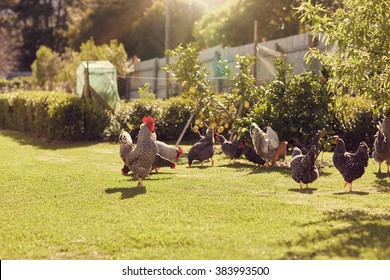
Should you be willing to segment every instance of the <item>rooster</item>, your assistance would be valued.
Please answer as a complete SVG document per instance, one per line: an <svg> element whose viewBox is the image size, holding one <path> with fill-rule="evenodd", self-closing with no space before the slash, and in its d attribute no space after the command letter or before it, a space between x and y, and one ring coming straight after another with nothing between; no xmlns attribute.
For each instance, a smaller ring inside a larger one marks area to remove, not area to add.
<svg viewBox="0 0 390 280"><path fill-rule="evenodd" d="M189 166L191 166L193 161L196 160L200 161L202 164L206 159L211 159L212 165L213 166L214 165L214 161L212 157L213 157L215 149L214 142L214 133L213 129L207 129L205 137L201 139L192 146L189 151L187 157Z"/></svg>
<svg viewBox="0 0 390 280"><path fill-rule="evenodd" d="M300 188L302 192L302 184L306 184L306 187L308 187L308 184L314 182L318 178L319 174L318 168L315 164L315 161L317 153L316 150L317 150L315 145L313 145L306 155L303 155L301 150L296 147L293 150L292 159L290 163L291 168L292 172L292 177L296 182L300 183Z"/></svg>
<svg viewBox="0 0 390 280"><path fill-rule="evenodd" d="M257 123L252 123L250 127L254 126L253 130L251 130L251 134L252 142L254 146L256 153L264 159L267 167L274 164L277 160L280 155L285 155L286 151L286 142L280 142L276 133L270 126L267 126L267 131L266 133L258 127Z"/></svg>
<svg viewBox="0 0 390 280"><path fill-rule="evenodd" d="M378 127L378 131L375 137L373 153L372 155L375 161L379 163L379 166L378 173L381 173L381 165L383 161L385 161L387 165L387 174L390 174L389 168L390 164L390 120L385 117L385 118L382 123L379 123Z"/></svg>
<svg viewBox="0 0 390 280"><path fill-rule="evenodd" d="M153 162L154 162L157 152L157 146L154 139L152 137L152 132L154 131L155 127L154 119L149 116L143 118L138 137L137 145L135 149L134 149L125 156L125 164L133 174L138 181L138 186L144 186L142 180L145 176L147 174L151 171Z"/></svg>
<svg viewBox="0 0 390 280"><path fill-rule="evenodd" d="M241 141L237 140L229 141L222 135L216 133L216 136L221 145L221 148L224 154L230 158L229 163L233 160L233 162L242 155L244 146L245 144Z"/></svg>
<svg viewBox="0 0 390 280"><path fill-rule="evenodd" d="M350 153L346 151L345 144L343 140L336 135L336 145L333 156L333 162L336 169L340 172L344 179L344 189L348 184L350 187L348 192L352 192L352 182L359 178L363 175L368 164L369 154L369 150L368 146L364 141L360 143L356 153Z"/></svg>

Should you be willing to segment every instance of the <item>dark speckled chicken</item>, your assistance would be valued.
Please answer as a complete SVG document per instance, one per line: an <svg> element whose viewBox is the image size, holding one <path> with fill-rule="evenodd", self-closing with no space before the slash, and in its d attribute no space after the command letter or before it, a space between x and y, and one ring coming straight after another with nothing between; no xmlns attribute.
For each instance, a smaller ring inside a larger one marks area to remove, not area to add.
<svg viewBox="0 0 390 280"><path fill-rule="evenodd" d="M214 163L212 156L213 157L215 149L214 142L214 133L213 129L207 129L206 136L194 144L190 149L187 156L189 166L191 166L193 161L196 160L200 161L202 163L206 160L211 159L212 165L213 167Z"/></svg>
<svg viewBox="0 0 390 280"><path fill-rule="evenodd" d="M244 145L243 152L244 155L247 160L254 163L259 165L263 165L266 163L264 159L259 155L258 155L254 149L255 148L250 147L246 145Z"/></svg>
<svg viewBox="0 0 390 280"><path fill-rule="evenodd" d="M364 141L360 143L356 153L350 153L346 151L345 145L344 141L340 138L336 136L336 145L333 156L333 161L334 165L343 177L345 182L343 187L346 187L349 183L350 187L349 192L352 192L352 182L359 178L363 175L368 164L369 154L369 149L367 145Z"/></svg>
<svg viewBox="0 0 390 280"><path fill-rule="evenodd" d="M243 141L238 140L228 141L224 136L217 133L216 135L218 140L221 145L221 149L225 155L229 157L230 158L229 163L233 160L233 161L241 156L243 151L244 145Z"/></svg>
<svg viewBox="0 0 390 280"><path fill-rule="evenodd" d="M292 159L290 164L292 171L292 177L296 182L300 183L300 188L302 191L302 184L306 184L306 187L308 187L308 184L314 182L318 178L319 174L318 168L315 164L315 160L317 155L317 150L315 145L313 145L306 155L303 155L300 149L296 147L293 150Z"/></svg>

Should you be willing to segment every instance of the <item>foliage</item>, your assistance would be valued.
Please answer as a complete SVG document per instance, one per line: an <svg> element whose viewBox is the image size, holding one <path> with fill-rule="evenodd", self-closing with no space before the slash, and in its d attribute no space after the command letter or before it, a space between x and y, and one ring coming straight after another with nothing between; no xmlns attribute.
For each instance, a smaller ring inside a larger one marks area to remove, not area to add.
<svg viewBox="0 0 390 280"><path fill-rule="evenodd" d="M127 70L126 62L127 60L127 56L123 44L119 44L117 40L112 40L109 44L95 45L94 39L92 38L80 46L80 53L76 52L69 48L66 48L64 52L60 55L46 46L41 46L37 53L37 58L32 65L33 75L35 80L39 87L51 90L55 88L64 91L71 92L75 92L76 70L81 61L94 60L109 60L114 66L118 75L125 75Z"/></svg>
<svg viewBox="0 0 390 280"><path fill-rule="evenodd" d="M389 107L390 93L390 43L388 39L390 35L390 28L388 12L390 8L390 2L386 0L343 0L341 8L331 11L318 4L313 5L310 1L303 2L298 9L302 23L307 23L314 34L320 37L328 45L337 45L338 49L336 53L328 52L321 53L318 49L311 49L308 55L308 59L318 59L330 73L329 84L330 89L336 93L351 92L358 94L367 94L375 103L381 113Z"/></svg>
<svg viewBox="0 0 390 280"><path fill-rule="evenodd" d="M94 102L85 100L65 93L60 93L32 91L28 92L22 92L0 95L0 107L3 111L0 115L0 128L7 128L32 133L40 137L44 137L53 140L62 140L93 139L102 138L104 129L108 124L108 118L104 109Z"/></svg>
<svg viewBox="0 0 390 280"><path fill-rule="evenodd" d="M36 59L31 66L34 79L34 81L37 85L39 87L44 89L53 90L53 86L55 77L59 72L61 67L60 62L60 58L58 54L49 48L45 46L41 46L37 51L36 55Z"/></svg>
<svg viewBox="0 0 390 280"><path fill-rule="evenodd" d="M293 16L293 7L297 2L294 0L281 0L272 2L264 0L229 0L225 5L221 5L215 9L210 9L200 20L195 23L193 32L195 39L199 42L202 47L208 47L220 44L224 46L236 46L246 44L253 42L253 29L254 21L258 20L259 31L258 35L260 38L273 39L287 36L297 34L299 30L299 20Z"/></svg>
<svg viewBox="0 0 390 280"><path fill-rule="evenodd" d="M113 141L116 141L121 131L125 130L129 132L134 140L138 134L139 127L142 122L142 117L150 115L155 119L156 125L156 132L158 139L163 141L170 140L176 140L180 134L184 127L186 122L190 115L191 109L188 100L184 99L181 97L173 97L166 100L156 99L136 99L122 105L120 110L114 115L111 116L109 125L105 131L105 137Z"/></svg>
<svg viewBox="0 0 390 280"><path fill-rule="evenodd" d="M206 65L198 59L199 51L199 46L196 42L185 45L186 47L179 45L176 49L167 51L167 55L177 58L173 62L162 68L170 73L181 85L183 89L183 96L189 99L191 103L195 106L194 112L199 115L199 119L195 120L195 127L194 131L196 131L205 124L209 124L212 128L216 128L219 123L220 126L226 123L229 127L229 122L233 121L237 110L233 104L227 104L232 100L227 93L221 96L216 96L216 91L212 88L210 80L208 79L209 71Z"/></svg>
<svg viewBox="0 0 390 280"><path fill-rule="evenodd" d="M249 126L252 121L256 122L260 127L264 128L269 124L277 131L280 139L283 140L291 141L295 138L300 140L304 143L309 141L319 130L326 132L330 135L334 130L333 124L334 112L334 103L333 94L327 90L326 85L322 83L322 78L310 72L305 72L295 76L291 76L291 72L292 66L286 63L285 57L275 60L275 67L277 72L277 76L276 80L260 89L257 99L254 100L253 110L245 117L238 121L241 128L240 135L247 135Z"/></svg>
<svg viewBox="0 0 390 280"><path fill-rule="evenodd" d="M361 141L366 141L370 147L374 142L374 136L377 132L377 128L376 126L381 118L381 116L376 113L369 99L363 96L351 96L347 98L343 97L338 97L336 100L336 115L335 128L336 132L345 142L348 150L356 150Z"/></svg>
<svg viewBox="0 0 390 280"><path fill-rule="evenodd" d="M49 143L12 131L0 130L1 173L0 180L1 189L0 256L2 260L37 259L42 260L59 259L96 260L158 259L177 260L231 259L253 260L308 259L387 260L390 253L388 231L390 225L388 209L390 185L387 177L376 175L377 165L370 160L364 176L355 182L353 194L344 194L342 177L335 168L320 169L320 177L303 194L299 190L299 185L291 179L291 171L286 168L260 168L247 162L244 158L237 160L235 165L229 165L226 157L216 152L214 167L198 168L188 168L184 159L180 159L175 170L163 169L145 180L146 189L137 187L136 182L129 176L122 176L120 172L123 163L119 157L117 143L93 142ZM331 153L325 153L324 160L331 161ZM182 145L185 151L189 151L190 145Z"/></svg>
<svg viewBox="0 0 390 280"><path fill-rule="evenodd" d="M142 99L146 99L151 100L156 99L156 97L154 93L150 93L150 85L149 83L145 83L144 86L139 88L138 90L139 98Z"/></svg>

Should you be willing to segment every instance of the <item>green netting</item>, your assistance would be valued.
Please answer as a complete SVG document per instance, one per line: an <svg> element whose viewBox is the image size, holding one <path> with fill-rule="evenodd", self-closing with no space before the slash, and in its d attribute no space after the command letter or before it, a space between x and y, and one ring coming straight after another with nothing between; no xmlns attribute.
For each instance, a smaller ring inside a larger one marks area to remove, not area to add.
<svg viewBox="0 0 390 280"><path fill-rule="evenodd" d="M83 91L84 83L85 85L84 76L84 71L88 66L89 72L89 77L90 85L106 102L114 111L120 110L120 99L118 94L117 83L117 77L115 67L108 61L82 61L78 67L76 72L77 76L77 95L81 96Z"/></svg>

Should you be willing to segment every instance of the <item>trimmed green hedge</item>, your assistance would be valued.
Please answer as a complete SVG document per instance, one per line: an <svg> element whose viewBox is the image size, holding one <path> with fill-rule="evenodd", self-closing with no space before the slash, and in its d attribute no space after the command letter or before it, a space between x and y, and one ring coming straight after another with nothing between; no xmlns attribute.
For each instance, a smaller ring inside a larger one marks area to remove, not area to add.
<svg viewBox="0 0 390 280"><path fill-rule="evenodd" d="M144 116L151 116L155 119L156 125L156 131L158 139L164 140L175 140L178 138L190 116L192 108L187 104L191 103L181 97L174 97L165 100L157 99L136 99L122 105L120 111L111 117L109 126L104 133L106 137L111 140L117 140L121 130L125 130L129 132L134 139L138 133L140 125ZM193 134L188 129L184 137L188 137Z"/></svg>
<svg viewBox="0 0 390 280"><path fill-rule="evenodd" d="M92 101L86 101L69 93L53 92L27 91L0 95L0 128L11 129L33 133L39 137L46 137L51 140L69 140L92 139L102 138L104 129L108 126L109 121L106 111Z"/></svg>
<svg viewBox="0 0 390 280"><path fill-rule="evenodd" d="M39 137L44 137L50 140L67 140L98 139L105 138L116 142L122 129L129 131L134 139L138 133L142 118L149 115L155 118L158 138L162 140L173 140L177 139L190 115L191 109L186 100L180 97L176 97L165 100L158 99L152 100L137 99L127 103L123 103L121 108L116 114L108 113L99 105L91 101L86 101L76 96L61 92L26 91L0 95L0 129L10 129L33 133Z"/></svg>

